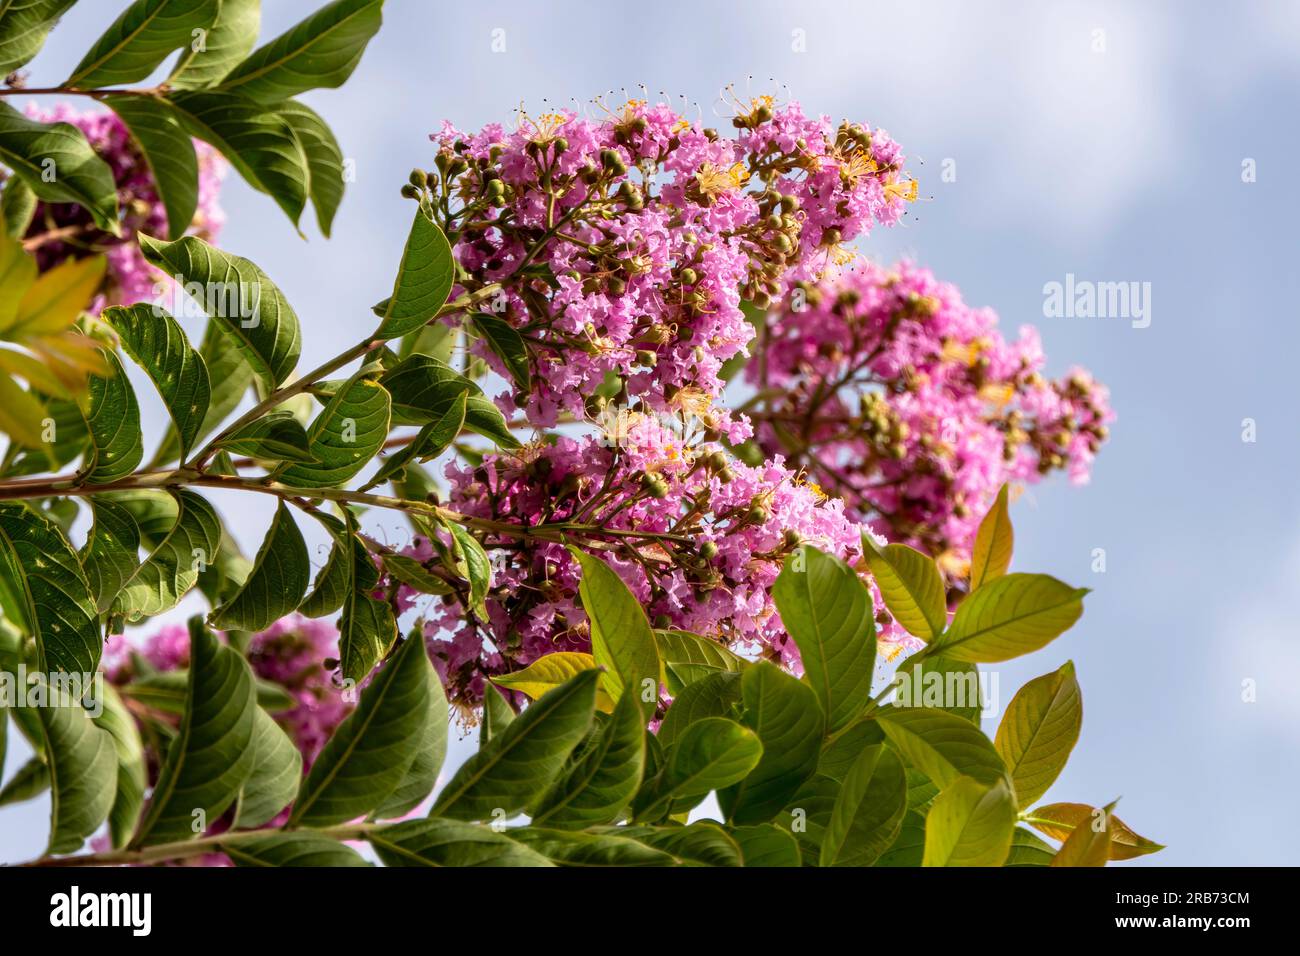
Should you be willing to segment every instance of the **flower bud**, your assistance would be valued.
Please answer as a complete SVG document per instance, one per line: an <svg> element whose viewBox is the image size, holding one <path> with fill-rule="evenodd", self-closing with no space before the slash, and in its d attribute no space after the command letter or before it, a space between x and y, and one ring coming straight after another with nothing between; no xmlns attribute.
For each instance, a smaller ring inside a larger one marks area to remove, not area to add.
<svg viewBox="0 0 1300 956"><path fill-rule="evenodd" d="M701 544L699 551L700 557L707 561L709 561L716 557L719 549L716 543L712 541L706 541Z"/></svg>

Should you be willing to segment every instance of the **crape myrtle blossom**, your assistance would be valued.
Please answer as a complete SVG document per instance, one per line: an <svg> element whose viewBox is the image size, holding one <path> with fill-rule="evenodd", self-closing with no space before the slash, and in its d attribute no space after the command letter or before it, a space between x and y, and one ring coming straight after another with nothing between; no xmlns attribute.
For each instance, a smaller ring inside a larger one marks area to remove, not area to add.
<svg viewBox="0 0 1300 956"><path fill-rule="evenodd" d="M68 122L82 131L93 150L110 166L116 185L121 215L121 236L115 236L97 227L87 210L78 204L38 202L33 219L24 238L43 272L67 260L102 252L108 262L105 286L90 311L97 312L107 305L128 305L155 297L159 274L145 261L137 243L137 235L167 236L168 222L150 167L122 121L113 112L80 112L63 103L46 110L33 104L27 108L27 116L45 123ZM195 139L194 144L198 161L198 205L189 232L214 242L226 218L218 202L219 187L228 166L213 147Z"/></svg>
<svg viewBox="0 0 1300 956"><path fill-rule="evenodd" d="M739 303L780 298L794 281L813 279L848 255L843 243L868 232L874 223L895 223L916 194L915 181L904 175L899 148L883 130L805 116L797 104L777 106L766 96L741 105L730 137L705 127L665 106L634 100L596 120L570 112L522 118L513 132L496 123L467 134L447 123L430 138L438 145L435 171L413 173L406 195L428 197L451 239L460 273L453 296L501 286L487 307L518 330L529 350L530 387L498 398L507 413L521 406L531 423L548 428L563 412L581 419L598 393L642 400L647 410L666 411L672 395L682 388L715 398L724 386L719 373L727 360L742 353L753 336ZM500 373L508 371L484 340L473 348Z"/></svg>
<svg viewBox="0 0 1300 956"><path fill-rule="evenodd" d="M745 408L755 420L757 455L782 455L843 501L848 514L866 522L890 540L906 542L938 558L954 581L965 574L978 522L1002 484L1031 482L1062 469L1077 483L1087 482L1091 464L1113 418L1106 389L1077 367L1057 381L1043 376L1044 357L1036 330L1026 325L1011 342L1001 336L994 311L968 307L956 288L909 262L888 268L861 261L832 280L798 284L771 315L764 330L763 361L749 364L746 376L757 392Z"/></svg>
<svg viewBox="0 0 1300 956"><path fill-rule="evenodd" d="M798 650L781 625L770 591L788 555L808 543L856 564L863 554L859 526L845 514L842 503L829 498L777 458L754 468L732 459L716 445L698 441L656 416L629 413L603 434L530 445L515 453L488 455L480 465L448 465L449 505L465 515L529 527L565 523L588 544L599 540L598 554L618 572L656 625L705 634L748 656L770 658L798 673ZM481 699L487 676L518 669L552 651L590 651L589 625L578 596L580 569L562 541L501 534L486 534L483 545L496 556L494 583L483 616L470 615L456 597L435 600L425 614L430 653L453 701L467 708ZM407 550L421 559L431 554L427 540ZM417 597L399 586L399 608ZM881 637L887 641L897 637L892 626Z"/></svg>

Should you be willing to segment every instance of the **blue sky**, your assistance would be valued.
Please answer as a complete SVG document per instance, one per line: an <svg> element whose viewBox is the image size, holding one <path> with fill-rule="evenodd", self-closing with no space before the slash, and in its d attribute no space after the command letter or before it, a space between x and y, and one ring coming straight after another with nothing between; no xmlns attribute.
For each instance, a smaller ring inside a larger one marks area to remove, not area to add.
<svg viewBox="0 0 1300 956"><path fill-rule="evenodd" d="M615 10L609 4L388 0L384 27L347 87L305 97L328 118L357 170L331 240L298 237L272 203L231 177L222 195L229 219L221 245L259 263L283 289L303 319L305 368L355 342L372 321L367 307L387 294L411 210L397 193L410 169L432 161L427 135L445 116L464 128L510 119L521 101L530 111L640 84L684 97L711 118L720 87L732 81L761 93L781 85L808 110L884 126L904 145L925 200L905 227L877 231L862 248L881 261L909 255L963 288L968 303L995 307L1005 326L1038 325L1053 373L1081 363L1110 385L1118 417L1089 487L1073 489L1060 479L1029 490L1015 506L1018 569L1047 572L1093 590L1080 625L1045 650L999 669L1002 703L1027 679L1074 659L1086 702L1083 734L1069 766L1046 798L1102 804L1122 795L1120 817L1170 848L1144 864L1287 864L1300 858L1300 822L1291 810L1300 781L1300 629L1293 617L1300 553L1295 361L1300 280L1293 220L1300 194L1296 175L1300 5L946 3L664 2ZM1042 287L1071 273L1083 280L1150 282L1151 325L1136 329L1125 319L1044 318ZM31 68L31 85L57 84L116 13L116 4L86 2L76 6ZM0 861L34 855L43 845L46 803L0 813ZM317 5L311 0L265 3L264 37L278 33ZM245 547L255 549L266 506L239 499ZM1106 573L1091 570L1096 548L1106 549ZM1255 442L1241 440L1247 417L1257 426ZM1245 160L1254 160L1256 182L1242 182ZM1242 701L1243 681L1254 681L1255 702Z"/></svg>

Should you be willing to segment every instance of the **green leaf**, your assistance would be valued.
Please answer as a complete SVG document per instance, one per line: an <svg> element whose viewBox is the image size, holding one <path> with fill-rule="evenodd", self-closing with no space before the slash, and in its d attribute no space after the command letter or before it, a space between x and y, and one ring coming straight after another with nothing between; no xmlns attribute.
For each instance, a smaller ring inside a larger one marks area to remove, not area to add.
<svg viewBox="0 0 1300 956"><path fill-rule="evenodd" d="M637 702L626 695L615 707L610 718L600 730L595 743L567 773L557 780L532 813L532 824L568 830L613 823L635 795L640 784L645 765L645 722Z"/></svg>
<svg viewBox="0 0 1300 956"><path fill-rule="evenodd" d="M207 27L216 18L219 0L136 0L112 24L86 54L63 85L86 89L133 83L145 79L174 51L190 44L193 29Z"/></svg>
<svg viewBox="0 0 1300 956"><path fill-rule="evenodd" d="M1011 849L1004 864L1008 867L1049 866L1057 850L1027 829L1017 826L1013 834Z"/></svg>
<svg viewBox="0 0 1300 956"><path fill-rule="evenodd" d="M428 705L429 714L422 740L417 749L415 757L402 780L375 813L376 818L387 819L403 817L414 810L434 789L445 758L448 744L448 704L442 682L433 668L429 667L425 674L429 684ZM423 632L418 628L408 637L409 642L423 643Z"/></svg>
<svg viewBox="0 0 1300 956"><path fill-rule="evenodd" d="M93 521L84 546L79 555L92 594L95 598L97 613L103 613L110 608L126 582L130 580L139 568L140 533L134 519L125 507L103 497L94 497L89 500Z"/></svg>
<svg viewBox="0 0 1300 956"><path fill-rule="evenodd" d="M449 819L417 819L367 831L366 837L383 863L391 867L519 867L552 866L550 861L534 850L486 827Z"/></svg>
<svg viewBox="0 0 1300 956"><path fill-rule="evenodd" d="M782 813L772 821L784 830L791 831L799 844L805 865L815 865L820 858L820 846L834 809L841 787L841 781L819 773L807 780Z"/></svg>
<svg viewBox="0 0 1300 956"><path fill-rule="evenodd" d="M222 92L192 92L175 95L169 100L181 124L194 136L212 145L224 155L249 185L272 198L296 227L306 203L310 173L306 154L291 125L284 117L243 96Z"/></svg>
<svg viewBox="0 0 1300 956"><path fill-rule="evenodd" d="M0 196L0 218L3 222L3 230L5 235L12 239L21 239L27 232L34 217L38 201L35 194L23 179L15 176L9 178L4 185L3 192Z"/></svg>
<svg viewBox="0 0 1300 956"><path fill-rule="evenodd" d="M211 391L207 369L199 353L191 347L184 332L174 318L155 306L139 304L131 307L112 307L104 310L102 316L119 334L124 350L148 375L158 389L179 436L181 456L187 455L207 411Z"/></svg>
<svg viewBox="0 0 1300 956"><path fill-rule="evenodd" d="M193 221L198 202L198 162L190 135L182 129L167 105L150 97L119 95L102 99L123 121L138 146L148 165L154 185L166 211L168 226L167 239L177 239L187 231Z"/></svg>
<svg viewBox="0 0 1300 956"><path fill-rule="evenodd" d="M452 587L441 578L434 575L419 559L396 553L389 553L382 556L383 569L392 579L410 587L423 594L444 595L453 593Z"/></svg>
<svg viewBox="0 0 1300 956"><path fill-rule="evenodd" d="M294 799L301 783L303 762L301 753L286 733L264 709L258 706L255 710L252 742L253 758L252 769L239 794L232 829L260 827L270 821Z"/></svg>
<svg viewBox="0 0 1300 956"><path fill-rule="evenodd" d="M183 51L167 80L168 85L174 89L198 89L218 83L245 58L255 45L260 27L260 0L220 0L220 10L202 37L203 43L191 42L188 49Z"/></svg>
<svg viewBox="0 0 1300 956"><path fill-rule="evenodd" d="M728 832L740 849L743 867L799 867L802 861L799 844L792 834L770 823L737 827Z"/></svg>
<svg viewBox="0 0 1300 956"><path fill-rule="evenodd" d="M772 590L783 624L798 646L807 678L828 717L828 730L833 732L850 723L865 707L869 699L876 658L876 629L871 594L849 565L810 546L803 546L788 558Z"/></svg>
<svg viewBox="0 0 1300 956"><path fill-rule="evenodd" d="M489 683L484 689L483 709L479 743L481 747L500 734L516 717L515 711L502 694Z"/></svg>
<svg viewBox="0 0 1300 956"><path fill-rule="evenodd" d="M863 750L870 746L885 741L885 736L879 722L872 718L864 718L843 729L824 743L818 765L818 773L840 781L845 779Z"/></svg>
<svg viewBox="0 0 1300 956"><path fill-rule="evenodd" d="M322 750L300 790L287 825L320 827L343 823L373 811L385 801L402 782L426 736L426 726L430 716L430 665L422 640L407 640L362 692L357 708L344 720Z"/></svg>
<svg viewBox="0 0 1300 956"><path fill-rule="evenodd" d="M255 752L253 748L256 708L253 676L246 661L235 650L221 645L198 616L189 620L191 656L188 697L176 736L169 747L147 810L130 845L138 847L195 837L213 823L236 800L254 768Z"/></svg>
<svg viewBox="0 0 1300 956"><path fill-rule="evenodd" d="M253 369L243 359L236 339L222 330L223 319L210 319L207 324L199 352L208 370L211 392L207 411L194 438L196 442L211 433L238 405L246 393L254 377ZM167 433L153 459L152 467L158 467L176 459L180 453L179 440L174 424L169 424Z"/></svg>
<svg viewBox="0 0 1300 956"><path fill-rule="evenodd" d="M355 517L348 511L346 528L328 524L336 538L336 547L340 550L341 573L344 595L339 623L340 639L340 668L343 679L361 683L396 640L397 633L391 605L372 596L379 584L380 575L363 543L357 538ZM331 589L335 586L328 578L321 582L308 600L312 602L321 584L327 584ZM331 571L329 565L322 574Z"/></svg>
<svg viewBox="0 0 1300 956"><path fill-rule="evenodd" d="M188 667L172 670L145 674L118 689L122 695L153 709L166 713L181 714L185 708L189 686ZM294 709L299 702L281 684L254 678L255 699L258 705L272 714Z"/></svg>
<svg viewBox="0 0 1300 956"><path fill-rule="evenodd" d="M685 826L638 826L617 828L616 834L630 838L671 855L685 866L715 866L736 867L742 865L741 848L734 838L714 823L702 821Z"/></svg>
<svg viewBox="0 0 1300 956"><path fill-rule="evenodd" d="M391 297L387 300L376 336L387 339L397 338L419 329L435 318L446 301L453 284L455 268L450 245L442 231L422 207L416 211L405 246Z"/></svg>
<svg viewBox="0 0 1300 956"><path fill-rule="evenodd" d="M451 552L457 571L470 585L470 602L472 610L482 619L488 618L484 602L492 583L492 572L490 560L482 546L465 527L456 522L444 521L443 525L450 533L452 540Z"/></svg>
<svg viewBox="0 0 1300 956"><path fill-rule="evenodd" d="M592 650L597 665L607 668L601 678L602 687L616 703L625 692L636 696L646 720L652 715L658 699L661 671L656 641L643 607L616 572L601 560L570 545L569 550L581 566L580 597L583 608L589 618Z"/></svg>
<svg viewBox="0 0 1300 956"><path fill-rule="evenodd" d="M382 0L334 0L269 43L256 50L222 81L222 89L236 91L261 103L276 103L312 89L339 87L353 73L370 39L380 28Z"/></svg>
<svg viewBox="0 0 1300 956"><path fill-rule="evenodd" d="M993 506L981 521L972 551L970 582L970 590L974 591L991 581L1006 574L1010 564L1014 545L1014 534L1009 515L1008 502L1008 486L1004 484L999 491Z"/></svg>
<svg viewBox="0 0 1300 956"><path fill-rule="evenodd" d="M270 832L263 836L248 838L240 835L220 844L220 848L238 867L366 867L371 865L353 849L328 836L307 832Z"/></svg>
<svg viewBox="0 0 1300 956"><path fill-rule="evenodd" d="M1102 819L1101 814L1105 813L1106 827L1110 830L1111 840L1109 851L1109 860L1125 860L1159 851L1165 847L1139 835L1114 814L1086 804L1074 803L1059 803L1036 807L1025 816L1025 822L1054 839L1066 842L1079 826L1089 828Z"/></svg>
<svg viewBox="0 0 1300 956"><path fill-rule="evenodd" d="M102 645L94 599L76 554L53 522L20 504L0 502L0 578L6 578L17 591L12 595L25 619L23 623L36 641L38 670L93 675L100 659Z"/></svg>
<svg viewBox="0 0 1300 956"><path fill-rule="evenodd" d="M294 462L315 462L308 433L292 412L280 408L237 429L214 446L232 453L258 459Z"/></svg>
<svg viewBox="0 0 1300 956"><path fill-rule="evenodd" d="M637 820L654 820L668 813L676 813L691 809L712 791L721 790L738 782L752 772L763 755L763 745L753 731L733 721L719 717L708 717L689 724L665 754L665 765L658 776L638 797L636 815Z"/></svg>
<svg viewBox="0 0 1300 956"><path fill-rule="evenodd" d="M310 562L305 541L286 505L281 501L249 575L237 592L224 604L213 611L208 618L211 626L226 630L261 631L297 608L306 592L310 579Z"/></svg>
<svg viewBox="0 0 1300 956"><path fill-rule="evenodd" d="M654 634L657 648L663 667L668 694L676 697L688 686L713 674L721 672L739 672L751 663L720 644L717 640L683 631L667 630L656 630Z"/></svg>
<svg viewBox="0 0 1300 956"><path fill-rule="evenodd" d="M995 745L1010 773L1018 801L1027 806L1037 801L1049 788L1064 767L1080 733L1082 718L1082 701L1072 662L1067 662L1059 670L1032 680L1020 689L1010 703L997 731Z"/></svg>
<svg viewBox="0 0 1300 956"><path fill-rule="evenodd" d="M308 194L314 207L318 224L322 234L329 239L333 220L344 196L345 168L342 151L330 128L319 115L304 104L289 99L275 107L278 114L291 128L305 155L308 173Z"/></svg>
<svg viewBox="0 0 1300 956"><path fill-rule="evenodd" d="M24 390L7 372L0 370L0 434L6 435L13 443L33 448L42 447L42 423L47 413L42 403L29 392Z"/></svg>
<svg viewBox="0 0 1300 956"><path fill-rule="evenodd" d="M99 228L116 234L118 213L116 187L111 168L93 151L81 130L67 123L46 124L28 118L7 104L0 101L0 161L22 179L38 198L50 203L77 203L88 211Z"/></svg>
<svg viewBox="0 0 1300 956"><path fill-rule="evenodd" d="M142 235L138 240L146 259L185 287L201 289L205 301L194 300L233 341L241 356L270 390L278 387L295 368L301 350L301 334L297 316L279 289L256 265L246 259L223 252L196 237L188 236L170 243Z"/></svg>
<svg viewBox="0 0 1300 956"><path fill-rule="evenodd" d="M63 14L77 0L4 0L0 5L0 74L8 75L31 60L42 48L49 32Z"/></svg>
<svg viewBox="0 0 1300 956"><path fill-rule="evenodd" d="M342 541L338 540L338 532L332 532L336 538L326 563L317 574L311 590L298 609L298 613L311 618L319 618L333 613L343 606L351 590L352 558L353 546L346 538Z"/></svg>
<svg viewBox="0 0 1300 956"><path fill-rule="evenodd" d="M915 767L941 788L945 788L961 776L969 776L989 786L1006 777L1006 768L992 743L970 722L944 711L922 708L884 706L875 714L891 744Z"/></svg>
<svg viewBox="0 0 1300 956"><path fill-rule="evenodd" d="M925 836L925 817L922 813L909 809L904 818L898 834L893 843L875 862L875 867L920 867L923 863Z"/></svg>
<svg viewBox="0 0 1300 956"><path fill-rule="evenodd" d="M893 752L881 743L868 747L859 755L842 784L820 845L820 866L871 866L893 844L899 833L906 811L906 779L902 763Z"/></svg>
<svg viewBox="0 0 1300 956"><path fill-rule="evenodd" d="M868 536L864 533L866 559L888 610L907 632L928 642L941 633L947 622L946 595L943 579L936 564L925 555L903 544L892 543L879 550L869 546Z"/></svg>
<svg viewBox="0 0 1300 956"><path fill-rule="evenodd" d="M123 702L116 688L105 681L103 685L104 698L101 714L94 718L96 725L110 734L113 739L117 762L116 792L108 818L111 845L116 849L124 847L134 832L144 800L147 778L144 747L135 719Z"/></svg>
<svg viewBox="0 0 1300 956"><path fill-rule="evenodd" d="M1009 852L1016 819L1016 803L1005 780L989 786L969 777L959 777L945 787L936 799L927 816L923 866L1002 866Z"/></svg>
<svg viewBox="0 0 1300 956"><path fill-rule="evenodd" d="M1004 661L1039 649L1070 628L1082 614L1082 599L1089 589L1075 589L1047 575L1016 573L997 578L967 597L959 607L948 630L931 645L934 652L951 659L976 663Z"/></svg>
<svg viewBox="0 0 1300 956"><path fill-rule="evenodd" d="M808 685L787 674L770 662L762 661L744 670L741 682L745 710L741 722L756 733L762 745L762 758L751 773L735 785L719 792L719 802L728 822L739 825L764 823L779 812L817 770L825 721L817 696Z"/></svg>
<svg viewBox="0 0 1300 956"><path fill-rule="evenodd" d="M563 767L569 754L586 733L592 721L598 672L593 669L577 675L536 701L466 762L439 795L429 816L469 820L509 817L542 796Z"/></svg>
<svg viewBox="0 0 1300 956"><path fill-rule="evenodd" d="M947 711L979 725L983 705L977 665L966 662L950 660L941 656L927 654L921 657L904 662L894 674L895 690L893 702L896 706L926 707Z"/></svg>
<svg viewBox="0 0 1300 956"><path fill-rule="evenodd" d="M528 847L559 866L578 867L606 867L673 866L677 861L672 855L635 840L608 833L593 833L530 827L514 828L507 831L511 839Z"/></svg>
<svg viewBox="0 0 1300 956"><path fill-rule="evenodd" d="M407 357L381 377L380 382L393 398L393 425L409 424L420 425L442 418L460 395L467 393L464 426L507 449L520 448L520 442L511 433L503 415L494 403L483 395L479 387L443 363L429 356L417 353Z"/></svg>
<svg viewBox="0 0 1300 956"><path fill-rule="evenodd" d="M581 652L553 652L541 656L521 670L494 676L489 679L495 685L519 692L535 700L581 673L598 667L593 655ZM596 697L596 710L603 713L611 713L615 706L614 701L598 686Z"/></svg>
<svg viewBox="0 0 1300 956"><path fill-rule="evenodd" d="M504 365L511 380L521 389L527 391L531 386L531 378L528 349L521 335L508 321L493 313L478 313L472 316L473 327Z"/></svg>
<svg viewBox="0 0 1300 956"><path fill-rule="evenodd" d="M48 764L43 756L35 755L18 769L0 791L0 808L33 799L51 788Z"/></svg>
<svg viewBox="0 0 1300 956"><path fill-rule="evenodd" d="M120 361L114 353L104 352L111 373L106 377L91 375L89 381L89 409L85 418L92 442L88 450L83 479L87 484L107 484L129 476L143 459L143 446L138 402Z"/></svg>
<svg viewBox="0 0 1300 956"><path fill-rule="evenodd" d="M403 475L412 462L417 459L423 461L437 457L454 441L464 427L468 395L461 394L442 417L423 426L415 438L403 448L386 458L361 490L368 490Z"/></svg>
<svg viewBox="0 0 1300 956"><path fill-rule="evenodd" d="M216 513L208 502L193 492L179 489L171 494L177 505L176 519L172 527L130 579L126 581L113 606L113 613L125 615L128 621L136 621L144 617L156 615L175 606L186 593L197 584L201 569L213 561L218 552L221 539L221 528Z"/></svg>
<svg viewBox="0 0 1300 956"><path fill-rule="evenodd" d="M317 487L338 485L353 477L365 467L382 446L389 432L390 408L388 393L373 378L370 372L362 370L334 394L308 430L309 448L316 463L293 463L283 466L273 473L274 478L284 484L299 487Z"/></svg>
<svg viewBox="0 0 1300 956"><path fill-rule="evenodd" d="M36 686L44 688L47 706L24 709L38 716L42 736L42 746L50 781L51 803L51 826L47 854L73 853L95 832L107 817L115 799L117 766L114 738L106 731L99 728L65 686L49 683L43 675Z"/></svg>
<svg viewBox="0 0 1300 956"><path fill-rule="evenodd" d="M664 747L668 747L690 724L707 717L732 717L735 713L743 696L741 674L733 672L718 672L688 685L674 700L662 722L657 737Z"/></svg>

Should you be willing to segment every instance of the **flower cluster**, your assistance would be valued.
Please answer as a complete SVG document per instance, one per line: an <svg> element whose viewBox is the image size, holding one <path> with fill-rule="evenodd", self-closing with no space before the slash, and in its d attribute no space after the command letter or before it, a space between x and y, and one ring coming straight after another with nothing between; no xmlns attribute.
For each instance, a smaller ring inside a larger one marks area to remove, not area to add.
<svg viewBox="0 0 1300 956"><path fill-rule="evenodd" d="M105 289L90 311L96 312L110 304L128 305L153 297L158 276L143 258L137 243L137 234L167 235L167 217L149 166L121 120L112 112L81 113L64 103L46 111L31 105L27 115L44 123L67 122L80 129L95 152L108 164L114 177L121 214L121 236L115 236L97 227L84 207L73 203L38 203L25 239L37 258L39 268L44 271L64 261L98 253L105 254L108 266ZM197 209L190 232L214 242L225 218L217 199L227 164L211 146L195 140L199 169Z"/></svg>
<svg viewBox="0 0 1300 956"><path fill-rule="evenodd" d="M293 708L273 715L297 745L309 768L332 732L350 712L351 705L333 682L324 662L338 656L338 633L332 624L295 615L282 619L251 638L245 653L256 677L281 685L297 702ZM188 667L190 640L185 626L168 624L137 645L124 639L106 649L104 667L107 680L119 686L151 672L165 672Z"/></svg>
<svg viewBox="0 0 1300 956"><path fill-rule="evenodd" d="M747 466L656 416L625 414L602 435L527 446L519 453L488 456L479 466L447 466L452 488L448 505L465 515L525 528L562 525L585 542L600 541L598 554L621 575L656 626L677 628L712 637L742 653L769 657L798 671L797 650L783 628L769 592L787 556L804 542L853 562L861 557L860 529L843 508L776 458L758 467ZM517 669L554 650L589 651L589 628L578 599L579 568L559 536L488 533L484 544L501 555L483 618L467 616L460 602L450 599L426 617L431 653L453 699L468 705L481 698L484 676ZM427 557L428 542L415 554Z"/></svg>
<svg viewBox="0 0 1300 956"><path fill-rule="evenodd" d="M518 404L536 426L551 426L563 412L581 418L597 393L612 394L659 413L679 390L710 399L720 394L722 364L743 351L753 334L739 303L778 299L796 281L813 279L850 254L842 244L868 232L874 223L894 223L915 196L915 181L904 175L899 148L883 130L805 116L797 104L779 106L768 97L737 104L734 138L704 127L668 107L636 100L595 120L568 113L522 118L513 133L496 124L469 135L448 124L431 137L438 146L435 171L413 173L405 194L427 200L446 226L462 273L455 295L500 289L487 307L513 325L529 347L530 387L498 399L509 413ZM743 439L745 426L722 415L718 424L729 439ZM484 342L477 352L504 375L507 370Z"/></svg>
<svg viewBox="0 0 1300 956"><path fill-rule="evenodd" d="M783 454L845 503L848 512L891 540L907 542L937 557L955 579L964 572L977 524L1003 482L1030 482L1054 470L1066 470L1075 482L1086 482L1092 461L1112 419L1107 390L1078 368L1056 382L1043 377L1044 358L1036 331L1026 325L1013 342L1001 337L993 311L968 307L955 287L939 281L927 270L905 263L889 269L863 262L832 280L795 286L765 328L764 362L750 364L747 375L756 392L751 408L761 454Z"/></svg>

